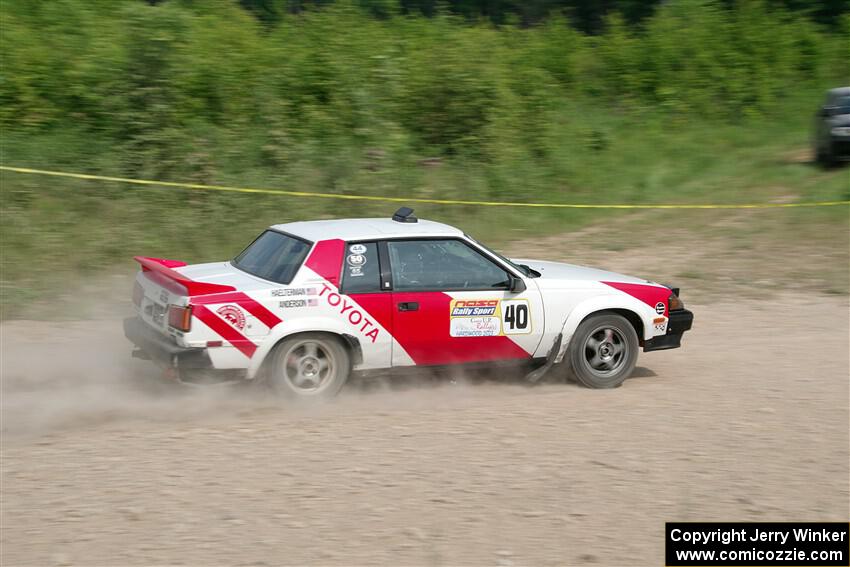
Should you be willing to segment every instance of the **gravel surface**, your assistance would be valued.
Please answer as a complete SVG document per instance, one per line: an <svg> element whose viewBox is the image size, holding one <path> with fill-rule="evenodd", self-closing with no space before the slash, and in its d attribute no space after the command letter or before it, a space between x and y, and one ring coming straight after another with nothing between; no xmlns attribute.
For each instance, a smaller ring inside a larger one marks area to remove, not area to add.
<svg viewBox="0 0 850 567"><path fill-rule="evenodd" d="M848 434L848 298L794 294L761 301L735 299L692 307L697 319L681 350L640 355L636 376L614 391L591 391L572 384L550 383L532 387L497 376L482 382L431 380L368 388L348 386L336 401L318 408L288 407L253 393L224 389L183 391L154 385L154 372L143 362L130 360L117 320L60 323L11 322L2 324L2 565L428 565L663 565L663 522L681 520L848 520Z"/></svg>

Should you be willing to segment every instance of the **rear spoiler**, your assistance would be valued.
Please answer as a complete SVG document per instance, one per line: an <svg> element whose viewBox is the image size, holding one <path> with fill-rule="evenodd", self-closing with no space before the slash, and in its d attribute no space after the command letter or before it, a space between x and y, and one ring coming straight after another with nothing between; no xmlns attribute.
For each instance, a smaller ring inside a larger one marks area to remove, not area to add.
<svg viewBox="0 0 850 567"><path fill-rule="evenodd" d="M140 264L143 272L152 272L185 288L188 296L197 296L236 291L235 287L225 285L195 281L190 279L171 268L186 266L185 262L163 259L138 256L134 256L134 260Z"/></svg>

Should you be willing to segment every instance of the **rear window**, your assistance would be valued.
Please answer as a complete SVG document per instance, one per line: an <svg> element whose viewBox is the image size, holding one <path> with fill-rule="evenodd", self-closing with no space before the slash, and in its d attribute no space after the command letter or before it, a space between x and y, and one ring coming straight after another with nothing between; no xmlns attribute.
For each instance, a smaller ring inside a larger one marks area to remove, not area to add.
<svg viewBox="0 0 850 567"><path fill-rule="evenodd" d="M345 266L343 270L343 287L344 293L368 293L381 291L380 268L376 242L367 243L360 243L348 244L345 259Z"/></svg>
<svg viewBox="0 0 850 567"><path fill-rule="evenodd" d="M264 279L283 284L289 284L294 277L304 260L311 246L309 243L276 231L268 230L262 234L232 261L232 265L241 270Z"/></svg>

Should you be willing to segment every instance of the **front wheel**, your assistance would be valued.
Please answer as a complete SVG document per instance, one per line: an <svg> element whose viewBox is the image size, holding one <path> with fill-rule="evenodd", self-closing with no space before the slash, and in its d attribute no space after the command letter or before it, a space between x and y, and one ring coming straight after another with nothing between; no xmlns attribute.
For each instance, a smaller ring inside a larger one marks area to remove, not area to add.
<svg viewBox="0 0 850 567"><path fill-rule="evenodd" d="M823 147L816 143L815 152L815 161L823 168L828 169L833 167L837 164L834 157L830 143Z"/></svg>
<svg viewBox="0 0 850 567"><path fill-rule="evenodd" d="M602 313L588 318L579 325L571 340L569 348L569 359L572 370L578 382L587 387L600 389L619 387L632 372L636 364L639 346L637 334L631 323L622 316L611 313Z"/></svg>
<svg viewBox="0 0 850 567"><path fill-rule="evenodd" d="M303 333L284 340L275 347L266 376L266 381L272 390L286 397L300 399L324 400L334 397L346 382L351 370L351 360L347 350L339 339L322 333Z"/></svg>

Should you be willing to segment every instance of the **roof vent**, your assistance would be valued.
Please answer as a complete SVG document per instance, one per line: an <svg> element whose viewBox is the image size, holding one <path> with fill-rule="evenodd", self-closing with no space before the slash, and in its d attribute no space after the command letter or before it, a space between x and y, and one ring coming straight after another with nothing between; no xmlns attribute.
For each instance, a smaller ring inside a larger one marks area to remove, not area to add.
<svg viewBox="0 0 850 567"><path fill-rule="evenodd" d="M392 219L394 221L404 223L417 223L418 219L413 214L413 209L406 207L401 207L393 214Z"/></svg>

